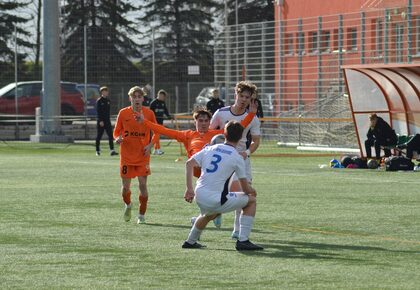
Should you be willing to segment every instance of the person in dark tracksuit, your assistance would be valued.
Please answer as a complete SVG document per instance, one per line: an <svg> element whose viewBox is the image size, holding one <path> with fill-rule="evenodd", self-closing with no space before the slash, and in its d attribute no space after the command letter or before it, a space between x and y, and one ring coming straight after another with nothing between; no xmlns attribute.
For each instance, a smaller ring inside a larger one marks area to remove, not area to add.
<svg viewBox="0 0 420 290"><path fill-rule="evenodd" d="M220 99L219 98L219 91L218 89L214 89L212 93L212 98L207 102L206 106L208 111L210 111L213 116L215 112L219 109L225 106L225 103Z"/></svg>
<svg viewBox="0 0 420 290"><path fill-rule="evenodd" d="M114 149L113 136L113 132L111 123L110 118L110 101L108 97L109 93L108 88L104 86L100 88L100 97L96 100L97 122L97 126L96 149L96 155L99 156L101 152L100 147L100 142L102 138L104 131L106 131L108 138L109 142L110 154L111 156L118 155L118 154Z"/></svg>
<svg viewBox="0 0 420 290"><path fill-rule="evenodd" d="M166 91L162 90L158 90L157 96L150 104L150 108L155 114L156 120L158 124L163 125L163 123L165 116L165 114L168 119L172 119L172 118L166 106L165 100L167 95ZM154 146L154 154L157 155L161 155L164 153L160 148L160 137L157 133L156 142Z"/></svg>
<svg viewBox="0 0 420 290"><path fill-rule="evenodd" d="M374 146L375 150L375 157L380 159L381 146L385 146L396 145L398 140L395 132L388 123L376 114L372 114L369 116L370 122L370 127L367 133L367 138L368 138L365 142L365 146L367 158L371 158L371 147ZM385 156L388 157L392 155L390 149L384 149Z"/></svg>

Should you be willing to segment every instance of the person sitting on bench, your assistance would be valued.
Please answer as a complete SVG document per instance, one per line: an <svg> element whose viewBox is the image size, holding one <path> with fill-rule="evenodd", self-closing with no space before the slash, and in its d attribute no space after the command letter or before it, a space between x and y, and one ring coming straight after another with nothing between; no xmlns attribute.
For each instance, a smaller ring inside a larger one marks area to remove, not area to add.
<svg viewBox="0 0 420 290"><path fill-rule="evenodd" d="M413 152L416 151L418 155L420 152L420 134L417 134L409 140L406 144L407 153L406 156L407 158L412 159L413 157Z"/></svg>
<svg viewBox="0 0 420 290"><path fill-rule="evenodd" d="M391 146L396 145L398 140L397 136L395 132L388 123L374 113L369 116L370 123L370 127L367 133L367 138L368 138L365 142L365 146L367 158L371 158L371 147L374 146L375 148L375 157L380 159L381 146ZM385 158L391 156L391 152L389 148L384 148Z"/></svg>

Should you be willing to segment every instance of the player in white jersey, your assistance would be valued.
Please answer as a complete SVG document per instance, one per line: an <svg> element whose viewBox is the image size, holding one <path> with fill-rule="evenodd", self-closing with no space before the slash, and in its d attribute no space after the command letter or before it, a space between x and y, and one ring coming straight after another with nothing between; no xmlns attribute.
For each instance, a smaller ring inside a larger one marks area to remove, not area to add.
<svg viewBox="0 0 420 290"><path fill-rule="evenodd" d="M248 113L247 108L251 101L252 95L256 93L256 85L246 81L241 81L236 84L235 89L235 103L231 106L221 108L215 112L210 122L210 129L222 128L225 124L231 120L240 121L245 118ZM250 125L246 127L238 144L237 149L243 157L245 161L246 175L249 182L252 182L252 176L250 158L249 159L250 154L256 151L259 146L261 133L260 128L260 121L255 116ZM239 234L239 221L240 211L235 212L234 228L232 234L232 238L237 239ZM235 176L232 182L230 190L234 191L240 191L240 184ZM250 138L250 142L248 142L248 137Z"/></svg>
<svg viewBox="0 0 420 290"><path fill-rule="evenodd" d="M244 159L235 148L241 138L244 129L240 123L236 121L229 121L224 128L224 134L227 141L223 144L218 144L207 147L192 156L186 163L186 182L187 186L184 197L187 202L191 202L195 198L201 212L200 216L196 220L189 234L188 238L181 247L184 248L202 248L203 246L197 242L202 232L209 222L218 216L219 214L236 210L241 210L239 236L235 246L238 251L247 250L262 250L263 248L250 242L249 237L254 220L256 209L256 191L250 185L246 177ZM244 192L233 192L228 190L229 179L236 173L242 188ZM201 175L198 180L195 189L193 187L193 169L196 167L201 167Z"/></svg>

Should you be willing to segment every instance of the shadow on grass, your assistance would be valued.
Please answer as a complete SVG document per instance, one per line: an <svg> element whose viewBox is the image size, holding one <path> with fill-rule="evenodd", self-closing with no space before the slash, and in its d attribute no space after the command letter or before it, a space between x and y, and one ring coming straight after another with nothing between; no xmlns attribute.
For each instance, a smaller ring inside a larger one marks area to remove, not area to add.
<svg viewBox="0 0 420 290"><path fill-rule="evenodd" d="M241 252L243 255L279 258L302 259L338 260L357 261L365 261L361 259L347 258L355 256L353 252L358 251L372 252L373 251L388 252L414 254L418 254L418 251L401 251L391 250L380 247L360 246L344 245L317 243L291 241L274 240L264 243L257 243L266 249L263 251L257 251Z"/></svg>

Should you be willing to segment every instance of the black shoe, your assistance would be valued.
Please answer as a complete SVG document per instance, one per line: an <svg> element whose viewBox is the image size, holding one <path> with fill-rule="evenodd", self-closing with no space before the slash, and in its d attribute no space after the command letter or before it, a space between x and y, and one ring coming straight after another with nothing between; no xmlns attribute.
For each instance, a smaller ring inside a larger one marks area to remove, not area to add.
<svg viewBox="0 0 420 290"><path fill-rule="evenodd" d="M249 251L256 250L263 250L264 248L260 246L254 244L248 240L244 241L239 241L239 239L236 243L236 250L240 251L244 251L251 250Z"/></svg>
<svg viewBox="0 0 420 290"><path fill-rule="evenodd" d="M112 156L118 155L118 153L113 150L110 152L111 157Z"/></svg>
<svg viewBox="0 0 420 290"><path fill-rule="evenodd" d="M191 249L197 249L204 248L207 246L197 243L197 242L193 244L191 244L186 241L185 241L183 245L182 244L182 248Z"/></svg>

